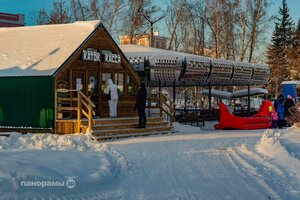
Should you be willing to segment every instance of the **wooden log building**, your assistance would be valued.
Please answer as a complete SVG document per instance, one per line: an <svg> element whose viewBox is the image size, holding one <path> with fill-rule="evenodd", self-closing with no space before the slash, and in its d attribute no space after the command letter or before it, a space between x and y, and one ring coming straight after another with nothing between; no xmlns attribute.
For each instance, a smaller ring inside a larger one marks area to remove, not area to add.
<svg viewBox="0 0 300 200"><path fill-rule="evenodd" d="M113 39L100 21L90 21L88 22L77 22L70 24L7 28L0 28L0 54L1 58L0 65L0 129L15 127L50 131L58 133L71 133L82 131L81 125L86 123L87 128L93 118L109 117L108 100L104 90L107 81L110 77L121 91L118 107L118 116L136 116L134 109L135 97L139 83L139 77ZM82 122L81 116L86 116L87 120Z"/></svg>

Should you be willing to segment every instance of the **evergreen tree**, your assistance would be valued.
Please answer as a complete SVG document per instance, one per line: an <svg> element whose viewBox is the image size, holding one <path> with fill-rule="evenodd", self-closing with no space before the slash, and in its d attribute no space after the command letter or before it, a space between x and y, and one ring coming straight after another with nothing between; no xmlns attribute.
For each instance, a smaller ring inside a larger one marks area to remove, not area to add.
<svg viewBox="0 0 300 200"><path fill-rule="evenodd" d="M300 79L300 44L300 18L297 25L297 26L293 34L292 40L292 44L290 54L291 62L290 62L292 66L293 72L293 79L295 80Z"/></svg>
<svg viewBox="0 0 300 200"><path fill-rule="evenodd" d="M275 26L272 36L271 43L268 48L267 53L267 57L270 68L271 74L269 82L269 92L274 95L278 96L279 92L281 88L281 81L291 80L292 74L290 62L291 58L289 57L289 53L291 49L292 43L293 27L293 23L289 15L289 10L287 6L286 0L282 0L282 6L279 10L279 17L276 17Z"/></svg>

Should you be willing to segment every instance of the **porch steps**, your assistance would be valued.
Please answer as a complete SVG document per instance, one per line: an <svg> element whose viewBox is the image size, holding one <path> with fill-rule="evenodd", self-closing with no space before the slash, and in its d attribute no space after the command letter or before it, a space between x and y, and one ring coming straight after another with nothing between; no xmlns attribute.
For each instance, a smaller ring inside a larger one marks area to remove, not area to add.
<svg viewBox="0 0 300 200"><path fill-rule="evenodd" d="M123 118L112 118L98 119L94 119L95 123L93 126L93 134L97 139L101 140L114 139L131 137L144 136L162 134L166 133L170 133L173 127L168 125L170 124L164 121L162 117L148 117L147 120L146 128L135 128L138 124L138 117L131 117Z"/></svg>

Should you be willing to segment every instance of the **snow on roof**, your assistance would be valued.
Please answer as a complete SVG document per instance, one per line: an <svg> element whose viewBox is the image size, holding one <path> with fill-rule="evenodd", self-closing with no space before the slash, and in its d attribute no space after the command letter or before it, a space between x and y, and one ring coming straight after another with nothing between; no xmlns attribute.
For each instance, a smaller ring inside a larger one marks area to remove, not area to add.
<svg viewBox="0 0 300 200"><path fill-rule="evenodd" d="M248 96L248 89L242 89L244 90L240 90L233 92L233 95L232 93L231 98L238 98ZM261 88L251 88L250 91L250 96L263 94L267 94L268 92L268 90Z"/></svg>
<svg viewBox="0 0 300 200"><path fill-rule="evenodd" d="M214 97L215 97L223 99L230 99L230 98L232 94L233 93L229 92L217 90L212 89L211 92L211 96ZM203 90L202 89L201 94L208 96L209 96L209 90Z"/></svg>
<svg viewBox="0 0 300 200"><path fill-rule="evenodd" d="M156 48L150 47L141 46L137 45L128 44L126 45L119 45L120 48L126 56L127 58L130 57L143 57L150 58L154 56L168 57L172 57L177 56L183 58L181 57L186 57L195 56L192 54L190 54L173 51Z"/></svg>
<svg viewBox="0 0 300 200"><path fill-rule="evenodd" d="M300 81L284 81L283 80L282 85L290 84L295 85L299 85L300 83Z"/></svg>
<svg viewBox="0 0 300 200"><path fill-rule="evenodd" d="M96 28L100 23L99 19L95 21L76 22L71 24L48 25L38 26L7 28L0 28L0 77L7 76L46 76L51 75L56 71Z"/></svg>
<svg viewBox="0 0 300 200"><path fill-rule="evenodd" d="M242 89L244 90L240 90L233 92L234 93L224 91L216 90L211 90L211 94L214 98L215 97L223 99L239 98L243 97L248 96L248 89ZM267 94L269 92L265 89L261 88L251 88L250 91L250 96L263 94ZM200 92L204 95L208 96L209 94L209 90L203 90Z"/></svg>

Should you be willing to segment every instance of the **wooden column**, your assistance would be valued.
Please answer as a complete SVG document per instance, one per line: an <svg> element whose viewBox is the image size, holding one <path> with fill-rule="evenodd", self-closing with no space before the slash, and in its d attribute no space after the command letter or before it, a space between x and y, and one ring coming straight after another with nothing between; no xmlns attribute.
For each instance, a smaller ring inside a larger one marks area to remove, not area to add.
<svg viewBox="0 0 300 200"><path fill-rule="evenodd" d="M99 109L98 107L99 119L101 115L101 111L102 95L102 80L103 66L100 61L99 63L99 67L100 69L98 77L98 81L99 81L98 85L99 97L98 96L99 100Z"/></svg>
<svg viewBox="0 0 300 200"><path fill-rule="evenodd" d="M77 133L80 133L81 123L81 97L80 92L77 92L78 101L77 112Z"/></svg>

